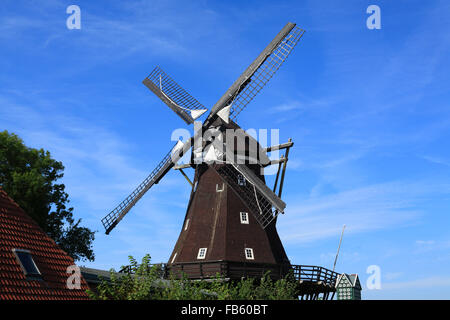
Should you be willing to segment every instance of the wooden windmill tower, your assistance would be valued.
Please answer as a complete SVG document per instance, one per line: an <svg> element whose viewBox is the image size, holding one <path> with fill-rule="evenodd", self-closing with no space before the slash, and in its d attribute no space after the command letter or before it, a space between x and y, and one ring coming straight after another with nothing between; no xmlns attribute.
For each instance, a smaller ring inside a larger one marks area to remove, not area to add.
<svg viewBox="0 0 450 320"><path fill-rule="evenodd" d="M178 169L188 180L192 186L191 194L180 235L168 262L168 266L173 271L181 271L193 278L213 276L218 272L229 278L239 278L243 276L260 276L264 272L270 270L273 277L283 276L290 267L290 263L276 230L276 221L279 213L283 213L286 205L281 199L282 190L289 149L293 144L292 140L282 145L264 148L254 139L243 131L236 122L237 116L266 84L288 56L305 32L292 23L288 23L226 92L212 108L207 118L191 139L177 143L145 180L122 202L104 218L102 222L108 234L145 193L155 184L159 182L170 169ZM155 94L189 125L208 110L178 85L157 66L143 82ZM268 165L279 165L274 187L270 188L266 185L263 170ZM271 161L266 152L285 149L285 156L278 160ZM178 165L178 161L191 150L191 163L184 165ZM196 171L192 183L183 170L190 167Z"/></svg>

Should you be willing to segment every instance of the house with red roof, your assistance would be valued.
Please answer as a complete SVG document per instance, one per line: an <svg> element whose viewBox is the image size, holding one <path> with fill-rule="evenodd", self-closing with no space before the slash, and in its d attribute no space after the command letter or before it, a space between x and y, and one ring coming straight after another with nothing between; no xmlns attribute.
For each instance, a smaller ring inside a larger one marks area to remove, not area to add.
<svg viewBox="0 0 450 320"><path fill-rule="evenodd" d="M89 298L86 292L88 285L71 257L65 252L39 227L37 223L8 196L0 186L0 300L85 300Z"/></svg>

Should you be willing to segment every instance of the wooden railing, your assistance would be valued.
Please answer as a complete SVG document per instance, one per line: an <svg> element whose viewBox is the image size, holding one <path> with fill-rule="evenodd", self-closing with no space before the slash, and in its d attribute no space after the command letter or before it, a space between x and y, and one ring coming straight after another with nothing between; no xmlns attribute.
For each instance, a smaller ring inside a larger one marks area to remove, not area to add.
<svg viewBox="0 0 450 320"><path fill-rule="evenodd" d="M193 274L192 278L210 278L218 274L228 277L233 273L242 277L250 277L261 276L270 270L270 274L280 278L292 271L295 280L304 283L309 283L322 284L334 287L339 274L326 268L318 266L302 265L280 265L272 264L250 263L220 261L190 262L170 265L166 263L153 264L151 266L156 268L162 278L169 278L171 270L177 274ZM136 271L130 266L126 266L119 271L119 273L133 273Z"/></svg>
<svg viewBox="0 0 450 320"><path fill-rule="evenodd" d="M336 283L337 277L339 274L326 268L318 266L298 265L292 265L291 267L293 271L295 279L298 281L321 283L326 284L334 287Z"/></svg>

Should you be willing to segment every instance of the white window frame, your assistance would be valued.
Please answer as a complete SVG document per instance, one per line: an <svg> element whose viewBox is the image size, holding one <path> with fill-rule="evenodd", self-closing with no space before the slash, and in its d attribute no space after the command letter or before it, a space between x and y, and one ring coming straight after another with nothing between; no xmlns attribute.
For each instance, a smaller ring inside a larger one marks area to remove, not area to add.
<svg viewBox="0 0 450 320"><path fill-rule="evenodd" d="M207 251L207 248L199 248L198 255L197 254L197 259L205 259Z"/></svg>
<svg viewBox="0 0 450 320"><path fill-rule="evenodd" d="M225 186L223 182L222 184L222 186L219 190L219 184L216 184L216 192L220 192L224 191Z"/></svg>
<svg viewBox="0 0 450 320"><path fill-rule="evenodd" d="M245 248L244 250L245 258L248 260L254 260L254 253L252 248ZM248 253L249 251L251 255L250 254L250 258L247 254ZM248 249L248 252L247 251Z"/></svg>
<svg viewBox="0 0 450 320"><path fill-rule="evenodd" d="M249 224L249 217L247 212L240 212L240 220L241 224ZM244 218L245 215L245 220Z"/></svg>
<svg viewBox="0 0 450 320"><path fill-rule="evenodd" d="M189 217L186 221L184 230L186 231L187 230L189 225L190 220Z"/></svg>
<svg viewBox="0 0 450 320"><path fill-rule="evenodd" d="M172 265L173 264L176 258L177 254L177 252L176 252L173 257L171 261Z"/></svg>

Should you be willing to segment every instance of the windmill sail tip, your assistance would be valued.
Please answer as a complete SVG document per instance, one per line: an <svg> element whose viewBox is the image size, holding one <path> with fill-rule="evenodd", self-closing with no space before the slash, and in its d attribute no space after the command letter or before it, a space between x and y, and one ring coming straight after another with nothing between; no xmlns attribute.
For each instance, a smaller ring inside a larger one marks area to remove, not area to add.
<svg viewBox="0 0 450 320"><path fill-rule="evenodd" d="M194 120L195 120L204 114L207 110L208 109L202 109L198 110L190 110L191 116Z"/></svg>

